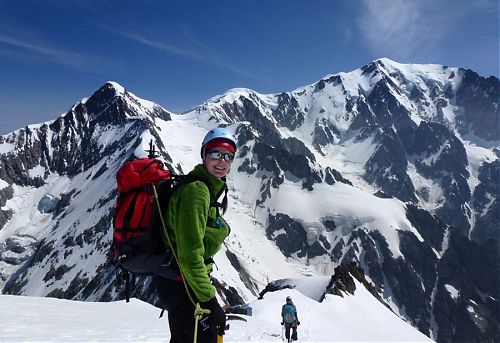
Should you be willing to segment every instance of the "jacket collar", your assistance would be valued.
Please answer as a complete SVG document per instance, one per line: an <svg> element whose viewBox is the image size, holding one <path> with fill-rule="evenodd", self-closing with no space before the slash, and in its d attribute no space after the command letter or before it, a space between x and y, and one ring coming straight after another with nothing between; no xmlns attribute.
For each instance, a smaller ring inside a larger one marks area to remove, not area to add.
<svg viewBox="0 0 500 343"><path fill-rule="evenodd" d="M198 164L189 174L203 179L209 188L210 192L214 195L217 200L225 188L225 180L217 178L208 171L203 164Z"/></svg>

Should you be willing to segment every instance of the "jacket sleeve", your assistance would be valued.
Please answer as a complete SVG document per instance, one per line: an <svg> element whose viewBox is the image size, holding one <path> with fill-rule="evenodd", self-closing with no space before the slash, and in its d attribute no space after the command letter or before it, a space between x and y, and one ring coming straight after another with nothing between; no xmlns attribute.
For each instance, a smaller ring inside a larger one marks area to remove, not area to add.
<svg viewBox="0 0 500 343"><path fill-rule="evenodd" d="M206 302L215 296L215 290L209 279L207 268L204 261L204 256L205 250L203 241L205 233L210 203L210 195L207 186L201 182L191 182L179 189L179 193L174 205L176 209L176 217L174 229L176 239L177 257L185 279L188 284L195 294L199 302Z"/></svg>
<svg viewBox="0 0 500 343"><path fill-rule="evenodd" d="M295 305L293 305L293 307L295 311L295 317L297 321L299 321L298 317L298 313Z"/></svg>

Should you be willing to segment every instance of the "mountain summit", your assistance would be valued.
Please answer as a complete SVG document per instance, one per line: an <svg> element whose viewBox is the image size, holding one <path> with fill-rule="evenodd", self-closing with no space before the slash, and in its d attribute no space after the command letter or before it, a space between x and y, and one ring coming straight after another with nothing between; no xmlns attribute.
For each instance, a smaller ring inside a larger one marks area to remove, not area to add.
<svg viewBox="0 0 500 343"><path fill-rule="evenodd" d="M123 291L115 283L115 270L105 259L111 239L112 215L117 192L114 177L123 162L133 156L144 156L147 145L152 138L171 171L187 172L199 161L199 144L206 130L223 123L236 134L240 148L229 177L231 203L227 218L233 230L215 261L219 267L214 273L221 300L232 306L252 302L265 287L303 276L333 276L337 267L354 263L362 268L373 292L399 316L437 342L475 341L494 342L500 335L498 246L500 206L497 198L500 191L499 124L500 82L496 77L484 78L470 70L434 65L401 64L382 58L352 72L329 75L312 84L287 92L266 95L244 88L229 90L178 116L153 103L137 97L115 82L109 82L54 121L30 126L0 137L0 283L4 293L106 302L123 297ZM137 297L156 304L148 278L138 282L134 291Z"/></svg>

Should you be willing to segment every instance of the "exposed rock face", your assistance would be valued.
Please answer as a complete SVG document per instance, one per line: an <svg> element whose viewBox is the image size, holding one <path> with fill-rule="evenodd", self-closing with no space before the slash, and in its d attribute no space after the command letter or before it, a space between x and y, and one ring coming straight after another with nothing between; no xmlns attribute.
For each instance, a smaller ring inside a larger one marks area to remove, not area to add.
<svg viewBox="0 0 500 343"><path fill-rule="evenodd" d="M464 107L457 121L460 132L464 134L472 133L482 139L489 141L496 141L500 136L500 129L499 125L493 125L499 121L498 114L499 109L498 104L500 97L500 82L498 78L493 77L483 78L476 73L470 70L463 71L462 83L455 93L457 105Z"/></svg>
<svg viewBox="0 0 500 343"><path fill-rule="evenodd" d="M491 163L484 163L479 170L479 184L474 191L472 204L476 218L476 227L472 234L472 239L478 243L484 243L489 240L498 241L498 229L500 221L500 203L498 199L498 194L500 194L500 185L499 181L500 169L500 161L498 160Z"/></svg>
<svg viewBox="0 0 500 343"><path fill-rule="evenodd" d="M295 221L288 216L280 213L275 216L269 215L269 223L266 232L268 238L275 241L282 252L285 256L289 257L296 253L298 257L307 257L311 258L327 254L331 247L326 237L321 236L310 245L307 238L307 231L299 222Z"/></svg>
<svg viewBox="0 0 500 343"><path fill-rule="evenodd" d="M378 147L376 151L365 164L365 179L369 182L375 184L387 194L403 201L416 201L415 190L412 182L406 172L408 164L403 145L395 132L391 129L381 128L376 132L375 137Z"/></svg>
<svg viewBox="0 0 500 343"><path fill-rule="evenodd" d="M281 126L286 127L292 130L296 129L304 123L305 116L303 112L299 108L297 99L295 97L291 97L288 93L282 93L278 95L278 107L274 110L273 115Z"/></svg>

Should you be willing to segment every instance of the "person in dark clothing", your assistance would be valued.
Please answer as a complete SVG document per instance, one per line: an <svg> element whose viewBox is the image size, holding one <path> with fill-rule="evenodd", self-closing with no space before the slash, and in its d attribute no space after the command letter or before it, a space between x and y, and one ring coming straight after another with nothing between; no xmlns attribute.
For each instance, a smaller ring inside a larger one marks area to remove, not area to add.
<svg viewBox="0 0 500 343"><path fill-rule="evenodd" d="M294 305L290 296L286 296L286 303L282 307L281 315L282 319L281 325L285 327L285 336L288 342L290 342L290 331L292 328L292 333L291 340L296 342L297 338L297 328L300 324L300 320L299 322L298 317L296 306Z"/></svg>
<svg viewBox="0 0 500 343"><path fill-rule="evenodd" d="M210 279L214 255L221 249L222 243L230 231L229 225L221 216L227 208L227 195L226 176L229 172L236 152L236 140L230 131L224 128L215 128L207 133L201 147L202 163L198 164L189 174L198 180L181 185L172 195L166 208L161 208L165 224L165 246L173 250L180 272L177 279L156 276L155 287L162 303L167 311L171 335L170 343L193 342L196 334L198 342L217 342L217 335L224 335L226 316L216 298L216 291ZM195 333L195 309L210 309L210 314L206 314L198 321L198 329ZM221 205L217 200L225 193Z"/></svg>

